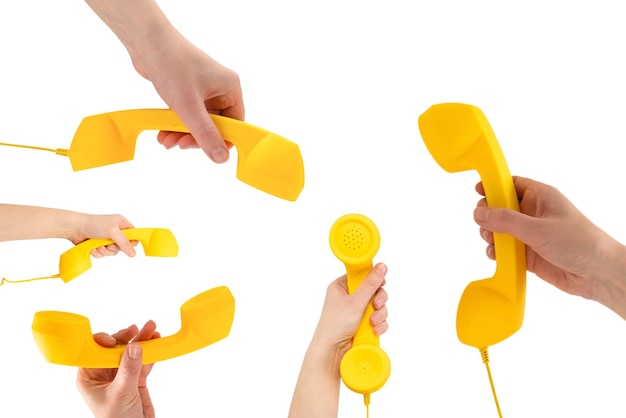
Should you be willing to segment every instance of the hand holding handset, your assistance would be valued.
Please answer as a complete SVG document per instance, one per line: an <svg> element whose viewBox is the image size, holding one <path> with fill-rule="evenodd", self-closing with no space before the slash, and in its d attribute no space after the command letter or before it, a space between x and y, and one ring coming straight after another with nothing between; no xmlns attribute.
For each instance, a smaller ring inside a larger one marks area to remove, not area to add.
<svg viewBox="0 0 626 418"><path fill-rule="evenodd" d="M143 347L143 364L149 364L186 354L214 343L228 336L233 322L235 305L233 296L227 286L221 286L206 291L188 300L180 307L181 327L176 334L151 340L139 342ZM93 338L89 320L85 317L77 314L55 311L42 311L36 313L32 325L33 336L39 349L46 360L55 364L87 368L118 368L126 345L117 345L113 347L103 347L97 344Z"/></svg>
<svg viewBox="0 0 626 418"><path fill-rule="evenodd" d="M141 243L146 256L169 257L174 257L178 255L178 244L173 234L169 229L159 228L133 228L121 230L130 241L137 241ZM66 283L88 270L92 266L90 254L93 249L114 243L109 239L88 239L76 245L61 255L59 262L59 274L62 280Z"/></svg>
<svg viewBox="0 0 626 418"><path fill-rule="evenodd" d="M370 317L374 310L371 300L362 318L359 328L353 338L352 346L342 359L340 366L341 377L345 385L353 391L368 396L382 387L386 382L390 374L391 369L389 357L379 346L379 338L374 332L370 321ZM359 214L349 214L341 217L332 225L330 232L330 246L335 256L344 263L347 274L348 293L352 294L358 287L373 267L373 258L378 251L380 243L380 236L376 225L368 218Z"/></svg>
<svg viewBox="0 0 626 418"><path fill-rule="evenodd" d="M237 178L243 182L277 197L292 201L296 200L304 185L304 170L302 158L298 145L281 136L243 121L218 115L209 114L222 136L236 147L238 155L237 170ZM137 137L143 130L158 130L189 133L189 131L175 113L169 109L137 109L106 113L85 117L77 129L67 154L75 171L117 163L133 159Z"/></svg>

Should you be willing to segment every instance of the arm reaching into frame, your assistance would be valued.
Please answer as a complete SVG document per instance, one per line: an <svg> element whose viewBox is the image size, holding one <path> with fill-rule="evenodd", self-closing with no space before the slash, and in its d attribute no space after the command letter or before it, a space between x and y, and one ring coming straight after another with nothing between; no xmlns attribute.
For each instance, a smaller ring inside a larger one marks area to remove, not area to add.
<svg viewBox="0 0 626 418"><path fill-rule="evenodd" d="M201 148L212 161L222 163L228 160L230 144L226 143L207 113L214 113L240 120L244 120L244 106L240 82L238 74L217 62L186 39L170 22L154 0L85 0L89 6L114 33L126 48L137 71L143 77L152 82L157 92L167 105L174 111L189 129L191 133L159 132L158 141L168 149L177 145L181 148Z"/></svg>
<svg viewBox="0 0 626 418"><path fill-rule="evenodd" d="M33 206L5 204L0 204L0 242L18 240L52 238L64 238L76 244L91 238L102 238L111 239L115 243L92 250L91 255L97 258L117 254L120 250L129 256L134 256L136 242L131 242L120 230L125 229L134 227L127 219L120 215L94 215L66 210Z"/></svg>

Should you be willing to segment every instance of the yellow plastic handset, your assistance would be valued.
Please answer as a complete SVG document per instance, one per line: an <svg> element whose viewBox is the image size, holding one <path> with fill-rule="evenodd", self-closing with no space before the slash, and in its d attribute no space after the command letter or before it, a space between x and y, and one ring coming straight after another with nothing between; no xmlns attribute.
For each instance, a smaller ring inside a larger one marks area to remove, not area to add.
<svg viewBox="0 0 626 418"><path fill-rule="evenodd" d="M269 131L236 119L210 114L211 118L224 138L236 147L238 155L237 178L251 186L275 196L291 201L296 201L304 185L304 169L299 145ZM133 159L137 137L143 130L160 130L178 132L190 132L173 111L168 109L136 109L105 113L87 117L83 119L74 136L68 154L74 171L92 168L127 161Z"/></svg>
<svg viewBox="0 0 626 418"><path fill-rule="evenodd" d="M508 208L519 211L519 204L513 181L500 146L488 121L480 109L471 105L456 103L445 103L432 106L419 117L418 124L424 143L433 157L443 169L449 172L456 172L473 169L478 171L484 187L489 206ZM522 325L524 314L526 286L526 262L524 245L509 234L493 234L497 257L494 277L471 282L466 288L461 298L457 313L457 334L461 342L480 349L496 344L514 334Z"/></svg>
<svg viewBox="0 0 626 418"><path fill-rule="evenodd" d="M220 286L201 293L185 302L180 308L181 328L176 334L139 343L143 346L143 364L148 364L187 354L216 342L228 336L233 322L235 305L235 301L228 287ZM35 314L32 325L33 336L40 351L47 361L55 364L91 368L118 368L125 345L120 344L113 347L103 347L97 344L93 338L89 319L81 315L66 312L52 311L42 311Z"/></svg>
<svg viewBox="0 0 626 418"><path fill-rule="evenodd" d="M365 395L375 392L385 384L390 374L391 368L389 357L379 346L379 338L374 332L369 318L375 309L370 301L356 333L353 338L351 349L345 354L340 364L340 374L345 385L353 391ZM373 266L373 258L378 251L380 243L379 231L373 221L364 215L356 214L348 214L337 219L331 228L329 240L332 251L337 258L344 263L347 273L348 293L353 293L359 286Z"/></svg>
<svg viewBox="0 0 626 418"><path fill-rule="evenodd" d="M174 257L178 255L178 244L173 234L169 229L157 228L134 228L122 230L129 240L134 241L139 241L142 245L146 256L169 257ZM60 277L66 283L88 270L92 266L90 253L93 249L113 243L111 239L89 239L78 244L61 255L59 262Z"/></svg>

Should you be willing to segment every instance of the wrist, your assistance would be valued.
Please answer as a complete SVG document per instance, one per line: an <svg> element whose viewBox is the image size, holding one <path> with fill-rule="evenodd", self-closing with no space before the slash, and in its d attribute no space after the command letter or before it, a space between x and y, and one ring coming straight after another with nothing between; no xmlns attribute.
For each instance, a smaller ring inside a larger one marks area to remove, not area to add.
<svg viewBox="0 0 626 418"><path fill-rule="evenodd" d="M601 257L598 257L598 268L591 299L601 303L615 312L626 320L626 247L611 238L607 241L607 245L600 249Z"/></svg>
<svg viewBox="0 0 626 418"><path fill-rule="evenodd" d="M323 370L327 371L329 375L339 377L339 367L345 350L343 350L335 344L316 332L313 337L307 351L306 357L310 359Z"/></svg>
<svg viewBox="0 0 626 418"><path fill-rule="evenodd" d="M74 244L78 244L84 240L86 236L86 229L89 222L89 215L84 213L69 211L63 211L63 219L58 222L59 230L59 237L67 239Z"/></svg>

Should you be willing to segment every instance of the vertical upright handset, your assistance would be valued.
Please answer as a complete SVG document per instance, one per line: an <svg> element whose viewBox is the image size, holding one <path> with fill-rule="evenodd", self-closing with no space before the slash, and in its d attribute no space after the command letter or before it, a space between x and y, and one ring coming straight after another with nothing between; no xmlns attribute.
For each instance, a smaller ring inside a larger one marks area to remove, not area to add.
<svg viewBox="0 0 626 418"><path fill-rule="evenodd" d="M472 169L478 171L484 188L488 205L519 210L519 203L512 178L500 146L488 121L480 109L471 105L456 103L445 103L432 106L419 117L418 124L424 143L433 157L442 168L449 172L458 172ZM524 244L507 234L495 233L494 237L496 256L496 269L493 277L471 282L462 294L457 313L457 334L461 342L482 349L502 341L516 332L522 326L525 304L526 282L526 261Z"/></svg>
<svg viewBox="0 0 626 418"><path fill-rule="evenodd" d="M341 377L345 385L353 391L368 396L382 387L389 377L391 368L388 356L379 346L379 337L375 334L369 319L374 310L371 300L362 318L359 328L353 338L352 346L342 359L340 366ZM347 275L348 290L350 294L356 290L373 267L373 258L378 251L380 243L380 236L376 225L366 216L358 214L350 214L340 217L333 225L330 232L330 246L335 256L344 263Z"/></svg>

